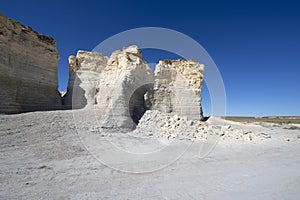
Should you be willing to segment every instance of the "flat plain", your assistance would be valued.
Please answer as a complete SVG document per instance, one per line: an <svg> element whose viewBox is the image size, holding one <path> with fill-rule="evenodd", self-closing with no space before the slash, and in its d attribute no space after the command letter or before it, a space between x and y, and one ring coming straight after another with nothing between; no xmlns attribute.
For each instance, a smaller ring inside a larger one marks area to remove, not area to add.
<svg viewBox="0 0 300 200"><path fill-rule="evenodd" d="M149 138L138 138L132 139L121 133L113 133L105 134L93 131L87 131L88 135L81 134L78 126L74 121L74 111L48 111L46 112L35 112L12 115L0 115L0 181L0 199L7 199L298 199L300 195L299 187L300 183L300 137L299 124L259 122L237 122L226 120L227 126L260 132L269 137L261 137L254 141L246 141L233 138L213 138L209 141L197 141L175 139L169 142L166 138L153 137ZM138 149L157 148L157 144L165 148L165 152L154 154L150 157L139 160L132 159L129 154L125 154L118 158L113 149L104 145L105 140L123 149L130 151L138 151ZM182 156L178 156L178 152L183 152ZM239 121L246 118L235 118Z"/></svg>

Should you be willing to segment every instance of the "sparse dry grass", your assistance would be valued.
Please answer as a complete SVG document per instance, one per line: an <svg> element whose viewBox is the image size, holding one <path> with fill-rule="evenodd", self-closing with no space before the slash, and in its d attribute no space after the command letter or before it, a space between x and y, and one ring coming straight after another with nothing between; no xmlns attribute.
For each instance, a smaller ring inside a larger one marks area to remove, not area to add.
<svg viewBox="0 0 300 200"><path fill-rule="evenodd" d="M265 117L242 117L230 116L225 118L228 120L239 122L264 122L275 123L282 124L284 123L289 124L293 123L294 124L300 124L300 116L283 116Z"/></svg>

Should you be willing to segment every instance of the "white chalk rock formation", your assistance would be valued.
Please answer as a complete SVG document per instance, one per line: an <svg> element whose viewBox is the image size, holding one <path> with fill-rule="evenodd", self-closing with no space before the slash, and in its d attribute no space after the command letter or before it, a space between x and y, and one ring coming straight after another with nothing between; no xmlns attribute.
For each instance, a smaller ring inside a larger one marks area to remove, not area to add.
<svg viewBox="0 0 300 200"><path fill-rule="evenodd" d="M60 96L58 90L57 69L59 57L56 47L55 41L50 37L37 33L28 26L24 26L17 22L4 16L0 12L0 112L7 113L15 113L27 111L56 109L60 107L61 103Z"/></svg>
<svg viewBox="0 0 300 200"><path fill-rule="evenodd" d="M155 70L155 77L153 93L152 108L154 110L158 110L164 113L178 114L182 116L185 116L189 119L201 119L203 114L201 104L201 93L202 83L204 79L204 65L197 62L197 61L180 59L178 60L164 60L160 61Z"/></svg>
<svg viewBox="0 0 300 200"><path fill-rule="evenodd" d="M153 74L151 69L143 59L140 51L137 46L132 46L113 52L109 59L106 67L102 72L99 81L96 97L97 108L102 111L101 121L103 121L103 127L112 128L133 129L146 110L144 94L153 86Z"/></svg>
<svg viewBox="0 0 300 200"><path fill-rule="evenodd" d="M136 45L113 52L109 58L102 55L96 52L78 51L77 56L69 56L70 78L68 92L64 100L65 104L70 104L70 96L73 102L73 108L90 108L94 109L102 128L120 128L123 130L133 129L139 121L147 109L155 110L172 115L178 114L192 120L198 120L202 118L201 97L201 90L203 79L204 65L192 60L185 60L181 59L172 61L166 60L160 61L155 70L155 76L147 64L142 58L141 52Z"/></svg>
<svg viewBox="0 0 300 200"><path fill-rule="evenodd" d="M153 73L151 69L143 59L140 51L137 46L131 46L120 50L116 51L108 58L96 52L78 51L77 56L69 56L70 78L68 88L68 92L64 100L64 104L68 105L72 104L73 109L80 108L86 108L94 109L97 114L98 119L101 123L103 128L120 128L123 130L133 129L146 110L144 94L153 86Z"/></svg>
<svg viewBox="0 0 300 200"><path fill-rule="evenodd" d="M67 93L63 99L63 103L66 107L70 107L77 108L82 108L88 106L95 105L95 95L98 83L99 78L102 71L106 66L108 58L104 56L97 52L92 52L79 50L76 56L70 56L68 60L69 60L69 78L68 89Z"/></svg>

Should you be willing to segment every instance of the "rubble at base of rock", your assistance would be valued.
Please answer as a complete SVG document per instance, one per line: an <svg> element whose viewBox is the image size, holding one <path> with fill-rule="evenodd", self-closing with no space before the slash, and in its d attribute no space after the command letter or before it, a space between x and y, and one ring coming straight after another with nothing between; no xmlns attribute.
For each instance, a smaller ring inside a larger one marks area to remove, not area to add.
<svg viewBox="0 0 300 200"><path fill-rule="evenodd" d="M262 133L255 133L251 131L234 128L229 125L214 125L207 122L203 122L198 120L188 120L187 117L176 115L169 115L156 110L148 110L143 116L140 120L139 124L133 132L134 134L142 136L160 137L164 137L170 140L174 139L199 140L206 140L209 138L215 138L219 140L232 140L253 141L257 141L266 139L271 137Z"/></svg>

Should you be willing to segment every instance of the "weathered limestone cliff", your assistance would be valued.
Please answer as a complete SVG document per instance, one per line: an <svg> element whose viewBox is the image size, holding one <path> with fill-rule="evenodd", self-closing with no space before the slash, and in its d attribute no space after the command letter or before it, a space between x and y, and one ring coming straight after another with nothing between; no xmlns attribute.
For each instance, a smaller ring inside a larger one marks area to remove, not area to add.
<svg viewBox="0 0 300 200"><path fill-rule="evenodd" d="M57 69L59 57L56 47L55 41L51 38L47 36L39 34L27 26L24 26L19 23L0 14L0 112L5 113L14 113L27 111L44 110L49 110L59 108L61 103L60 100L60 96L58 92Z"/></svg>
<svg viewBox="0 0 300 200"><path fill-rule="evenodd" d="M105 113L102 117L103 121L103 127L112 128L120 128L133 129L146 110L144 95L153 85L153 73L151 69L143 59L140 50L135 46L131 46L118 51L113 52L109 59L106 67L101 74L98 84L98 92L96 95L96 101L98 109L105 111Z"/></svg>
<svg viewBox="0 0 300 200"><path fill-rule="evenodd" d="M185 116L189 119L199 119L203 116L201 102L201 93L202 83L204 79L204 65L197 62L197 61L180 59L178 60L162 60L156 65L154 86L153 93L152 107L151 109L160 111L166 113L178 114L182 116Z"/></svg>
<svg viewBox="0 0 300 200"><path fill-rule="evenodd" d="M144 95L149 89L149 87L153 87L153 74L150 68L142 58L140 50L135 46L131 46L120 50L116 51L108 58L96 52L78 51L76 57L72 56L69 57L70 77L68 88L68 92L64 100L64 105L72 105L73 109L80 108L91 108L97 110L99 121L102 121L102 127L109 128L133 129L145 111Z"/></svg>
<svg viewBox="0 0 300 200"><path fill-rule="evenodd" d="M137 46L130 46L116 51L108 58L96 52L78 51L77 55L69 57L70 76L68 92L64 99L65 105L72 105L73 109L82 108L89 108L94 110L102 128L110 128L133 129L147 109L158 110L165 113L174 114L185 116L189 119L202 119L201 96L201 90L203 79L204 65L192 60L185 60L181 59L173 61L167 60L160 61L155 70L155 76L147 64L142 58L141 52Z"/></svg>
<svg viewBox="0 0 300 200"><path fill-rule="evenodd" d="M40 110L47 110L63 108L61 104L66 108L91 108L95 109L102 127L109 128L116 128L133 129L147 109L158 110L164 113L177 114L185 116L189 119L198 119L202 118L201 97L201 89L203 80L204 66L193 60L162 60L156 67L154 75L150 68L142 58L141 52L137 46L132 46L113 52L109 58L97 52L78 51L77 56L69 56L69 81L67 94L61 99L60 95L57 90L58 83L57 78L57 65L59 57L55 42L52 38L37 33L30 28L0 14L0 112L11 113Z"/></svg>
<svg viewBox="0 0 300 200"><path fill-rule="evenodd" d="M68 89L67 93L63 98L63 103L66 108L71 108L73 105L73 108L82 108L86 106L95 105L95 97L97 85L100 75L102 71L106 66L108 58L104 56L97 52L91 52L79 50L76 56L70 56L68 60L69 60L69 76Z"/></svg>

